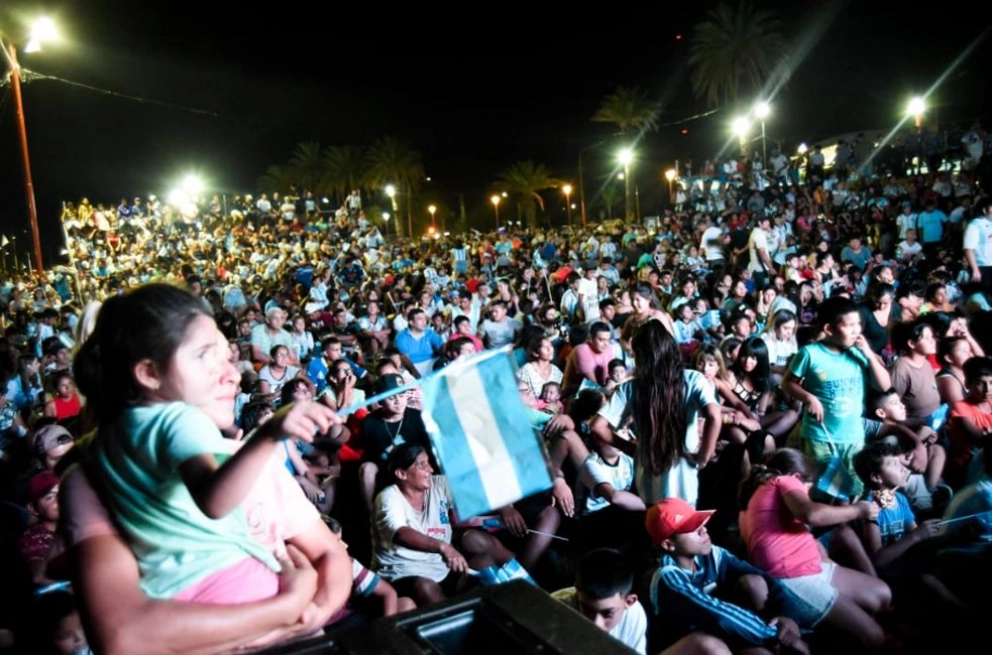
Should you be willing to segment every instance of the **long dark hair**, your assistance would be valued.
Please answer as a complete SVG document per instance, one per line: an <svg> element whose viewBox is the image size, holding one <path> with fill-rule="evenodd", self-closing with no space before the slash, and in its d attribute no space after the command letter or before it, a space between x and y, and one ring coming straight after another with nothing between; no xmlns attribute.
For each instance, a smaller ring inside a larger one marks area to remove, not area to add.
<svg viewBox="0 0 992 655"><path fill-rule="evenodd" d="M186 290L164 283L154 283L139 287L122 295L109 298L101 307L93 333L81 346L74 360L75 381L78 389L87 398L87 406L101 423L115 420L120 413L140 399L142 390L134 376L134 366L144 360L150 360L164 370L184 338L189 325L199 316L212 316L204 303Z"/></svg>
<svg viewBox="0 0 992 655"><path fill-rule="evenodd" d="M748 476L739 485L738 497L740 509L745 511L751 498L761 485L770 480L784 475L798 474L803 481L808 483L815 480L816 472L815 466L807 456L800 451L789 448L781 448L765 457L762 463L752 467Z"/></svg>
<svg viewBox="0 0 992 655"><path fill-rule="evenodd" d="M759 337L751 337L743 342L733 367L734 374L741 383L745 377L749 379L756 393L763 394L771 388L771 374L767 344ZM750 356L756 357L757 363L753 371L749 373L745 372L743 366L743 360Z"/></svg>
<svg viewBox="0 0 992 655"><path fill-rule="evenodd" d="M632 347L636 363L633 383L637 409L634 416L637 436L646 444L641 452L644 457L644 468L650 475L658 475L670 469L685 456L687 423L685 400L686 395L683 364L678 346L664 325L658 321L652 319L638 329L632 340Z"/></svg>

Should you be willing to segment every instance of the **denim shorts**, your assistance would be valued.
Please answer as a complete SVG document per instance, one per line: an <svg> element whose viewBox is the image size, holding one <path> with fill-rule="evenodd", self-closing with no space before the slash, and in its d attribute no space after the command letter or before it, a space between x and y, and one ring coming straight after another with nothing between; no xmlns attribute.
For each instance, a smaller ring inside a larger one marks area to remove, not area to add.
<svg viewBox="0 0 992 655"><path fill-rule="evenodd" d="M836 566L835 562L823 561L821 567L821 573L791 578L780 578L779 581L794 594L803 601L807 607L809 614L802 623L803 627L814 627L827 615L832 608L838 596L838 592L831 582Z"/></svg>

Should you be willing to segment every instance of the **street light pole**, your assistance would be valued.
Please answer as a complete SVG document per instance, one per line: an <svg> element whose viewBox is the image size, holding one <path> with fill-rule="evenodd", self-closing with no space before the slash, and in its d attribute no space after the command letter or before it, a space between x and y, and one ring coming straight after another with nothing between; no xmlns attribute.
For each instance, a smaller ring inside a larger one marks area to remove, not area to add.
<svg viewBox="0 0 992 655"><path fill-rule="evenodd" d="M587 222L587 217L584 190L584 181L582 156L585 151L603 144L606 141L601 141L581 149L580 148L578 159L579 194L580 196L580 207L582 223L582 226L585 227Z"/></svg>
<svg viewBox="0 0 992 655"><path fill-rule="evenodd" d="M35 260L39 275L43 274L43 265L34 189L30 163L21 89L21 81L20 66L17 61L15 45L11 44L5 51L11 68L11 86L16 108L18 123L18 128L25 182L25 190L32 233Z"/></svg>
<svg viewBox="0 0 992 655"><path fill-rule="evenodd" d="M500 202L501 198L498 194L493 194L490 199L492 203L494 208L495 225L497 232L499 229L499 217L498 206Z"/></svg>
<svg viewBox="0 0 992 655"><path fill-rule="evenodd" d="M562 188L563 192L566 197L566 203L567 223L570 228L572 224L571 221L571 214L570 195L572 192L572 186L569 184L565 184Z"/></svg>

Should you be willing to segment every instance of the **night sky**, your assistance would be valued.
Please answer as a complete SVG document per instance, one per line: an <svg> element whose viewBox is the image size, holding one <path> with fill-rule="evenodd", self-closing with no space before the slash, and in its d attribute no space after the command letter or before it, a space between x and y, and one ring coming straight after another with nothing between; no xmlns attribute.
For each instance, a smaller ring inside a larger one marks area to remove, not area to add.
<svg viewBox="0 0 992 655"><path fill-rule="evenodd" d="M85 1L40 4L6 0L0 8L0 33L16 33L18 12L44 6L56 17L67 39L39 54L19 55L24 68L67 81L40 79L24 86L26 118L46 257L53 258L61 246L55 220L62 200L118 201L122 197L166 192L185 171L200 170L212 189L229 193L249 191L268 165L286 161L298 141L317 140L323 145L368 144L384 134L408 139L422 154L435 201L454 208L462 192L470 211L484 204L500 171L515 160L531 159L548 165L556 176L575 181L578 150L612 136L613 126L589 122L603 97L620 85L638 85L663 102L662 129L645 137L636 173L645 214L653 213L665 197L658 173L676 159L701 160L715 153L726 136L730 109L702 119L683 120L710 109L691 96L686 63L692 28L716 2L700 2L679 10L657 3L645 15L572 7L564 17L553 8L464 5L454 13L425 11L391 16L380 6L370 11L328 3L264 3L265 11L231 10L184 3ZM788 148L851 131L888 128L898 120L910 95L925 91L988 24L990 10L955 0L916 14L905 4L870 2L756 2L759 7L775 9L798 45L791 50L797 66L775 99L767 127L770 142L781 140ZM990 116L987 72L991 42L986 38L929 99L942 122ZM20 234L27 228L14 110L8 86L0 94L0 234ZM610 147L587 151L587 194L608 170Z"/></svg>

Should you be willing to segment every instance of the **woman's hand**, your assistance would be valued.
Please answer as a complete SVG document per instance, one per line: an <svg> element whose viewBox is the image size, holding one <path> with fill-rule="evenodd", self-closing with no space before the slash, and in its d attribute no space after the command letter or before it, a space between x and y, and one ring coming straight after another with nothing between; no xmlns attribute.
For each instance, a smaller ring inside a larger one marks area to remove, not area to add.
<svg viewBox="0 0 992 655"><path fill-rule="evenodd" d="M513 536L520 537L526 536L527 532L527 525L521 514L513 506L507 506L499 510L499 514L505 526Z"/></svg>
<svg viewBox="0 0 992 655"><path fill-rule="evenodd" d="M564 478L556 477L553 484L552 491L552 499L553 505L557 505L566 517L572 517L574 514L574 496L571 489Z"/></svg>
<svg viewBox="0 0 992 655"><path fill-rule="evenodd" d="M457 573L466 573L469 568L466 560L454 547L449 544L442 542L440 553L444 561L451 571Z"/></svg>
<svg viewBox="0 0 992 655"><path fill-rule="evenodd" d="M279 576L279 587L281 595L296 608L294 613L300 617L301 622L304 618L303 613L310 604L317 590L318 575L315 569L301 551L292 545L287 545L287 558L280 559L281 569Z"/></svg>

